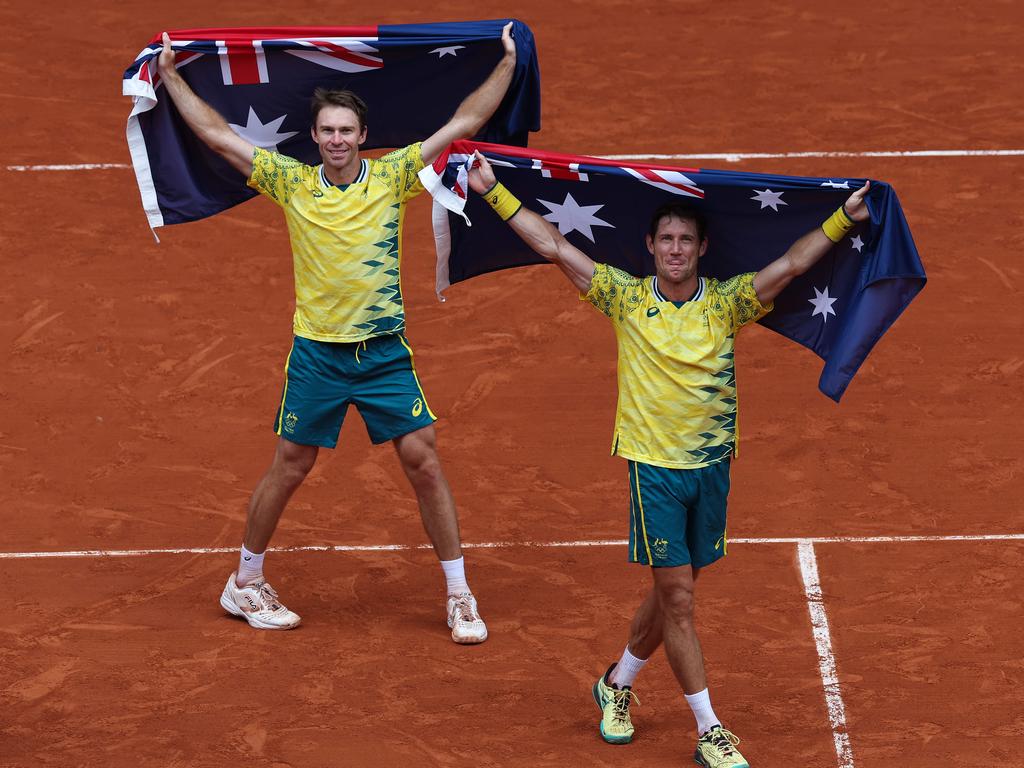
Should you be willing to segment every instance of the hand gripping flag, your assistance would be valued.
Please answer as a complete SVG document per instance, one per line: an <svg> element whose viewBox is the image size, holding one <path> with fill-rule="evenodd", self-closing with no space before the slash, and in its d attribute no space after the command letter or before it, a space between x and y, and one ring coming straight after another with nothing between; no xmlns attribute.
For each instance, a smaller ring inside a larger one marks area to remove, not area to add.
<svg viewBox="0 0 1024 768"><path fill-rule="evenodd" d="M239 134L260 147L276 150L312 165L320 160L310 134L310 97L316 86L353 89L369 106L367 148L400 147L429 137L451 117L461 101L486 79L502 56L501 33L506 20L360 27L202 29L169 31L178 70L198 96L215 108ZM256 195L240 174L193 135L163 91L157 62L162 45L158 34L124 73L123 93L133 97L134 107L127 123L127 138L145 210L151 227L191 221L215 214ZM539 68L532 33L526 25L515 20L512 32L518 54L512 82L502 104L480 134L480 139L526 145L528 133L540 128L540 93Z"/></svg>
<svg viewBox="0 0 1024 768"><path fill-rule="evenodd" d="M469 192L467 174L476 148L489 159L498 179L527 206L554 224L569 241L598 262L608 263L637 276L654 274L654 262L644 243L651 215L660 204L673 199L688 202L705 214L708 224L709 249L701 261L700 273L721 279L760 269L783 254L794 241L821 223L864 183L864 179L791 177L641 164L625 166L613 161L473 142L455 142L430 166L421 171L421 179L434 198L433 220L438 262L437 289L439 294L452 283L499 269L545 262L493 213L480 196ZM808 272L794 280L775 300L775 309L759 322L813 351L826 361L818 386L823 393L838 401L870 350L925 284L926 275L894 189L873 179L867 202L872 218L857 225Z"/></svg>

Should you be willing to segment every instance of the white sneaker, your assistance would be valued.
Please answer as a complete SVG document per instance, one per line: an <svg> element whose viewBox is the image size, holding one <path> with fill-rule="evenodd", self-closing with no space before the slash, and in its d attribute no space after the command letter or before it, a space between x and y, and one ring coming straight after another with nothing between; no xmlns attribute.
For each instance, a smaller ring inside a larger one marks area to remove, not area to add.
<svg viewBox="0 0 1024 768"><path fill-rule="evenodd" d="M452 632L453 641L460 644L478 644L484 642L488 636L487 628L478 612L476 600L472 594L467 592L449 596L447 600L447 623Z"/></svg>
<svg viewBox="0 0 1024 768"><path fill-rule="evenodd" d="M283 630L292 629L298 626L301 620L299 616L282 605L279 601L277 593L265 580L257 581L242 587L236 586L236 573L232 573L227 582L220 598L220 605L230 614L243 618L253 627L260 629Z"/></svg>

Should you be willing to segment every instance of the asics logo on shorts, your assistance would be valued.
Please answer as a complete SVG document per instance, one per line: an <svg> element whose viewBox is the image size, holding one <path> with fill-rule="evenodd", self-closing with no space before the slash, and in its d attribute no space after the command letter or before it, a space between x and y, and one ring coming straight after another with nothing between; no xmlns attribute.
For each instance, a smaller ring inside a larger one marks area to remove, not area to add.
<svg viewBox="0 0 1024 768"><path fill-rule="evenodd" d="M412 416L417 417L421 415L423 408L423 403L422 399L418 398L414 401L411 411Z"/></svg>

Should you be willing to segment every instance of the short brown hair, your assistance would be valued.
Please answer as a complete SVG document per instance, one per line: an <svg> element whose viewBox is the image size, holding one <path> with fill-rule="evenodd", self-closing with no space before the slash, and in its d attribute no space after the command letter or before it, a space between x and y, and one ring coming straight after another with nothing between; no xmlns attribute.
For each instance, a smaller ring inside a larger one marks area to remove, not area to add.
<svg viewBox="0 0 1024 768"><path fill-rule="evenodd" d="M312 124L315 129L319 113L326 106L336 106L348 108L356 114L359 124L360 130L365 129L368 110L367 104L353 91L338 89L330 89L318 87L314 90L311 102L311 110Z"/></svg>
<svg viewBox="0 0 1024 768"><path fill-rule="evenodd" d="M685 203L678 201L670 201L659 206L653 213L649 227L649 234L653 241L656 236L659 225L664 218L677 218L681 220L689 220L693 222L697 231L698 240L703 241L706 236L706 221L704 215L695 208Z"/></svg>

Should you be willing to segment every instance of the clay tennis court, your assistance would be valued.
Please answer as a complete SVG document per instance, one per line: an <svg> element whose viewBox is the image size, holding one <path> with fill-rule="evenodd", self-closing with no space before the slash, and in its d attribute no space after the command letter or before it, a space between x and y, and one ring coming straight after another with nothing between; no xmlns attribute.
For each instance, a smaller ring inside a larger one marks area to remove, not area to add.
<svg viewBox="0 0 1024 768"><path fill-rule="evenodd" d="M516 16L532 26L541 58L544 124L532 147L583 154L679 154L679 163L796 175L873 177L895 185L930 277L928 286L880 342L838 406L817 391L818 358L758 326L738 340L743 456L733 466L729 557L700 578L698 617L715 707L755 767L1012 766L1024 762L1024 647L1020 568L1024 547L1024 461L1021 457L1024 251L1021 9L1012 3L904 2L885 8L849 3L441 2L429 10L407 0L359 8L310 2L233 11L190 0L170 7L11 2L0 7L3 135L0 313L0 578L10 599L0 629L0 766L674 766L692 764L693 720L661 654L638 679L634 744L613 747L600 740L590 685L622 649L628 621L649 575L626 561L626 463L607 455L615 403L615 346L611 327L548 266L505 271L453 286L443 306L433 296L433 243L425 194L407 213L403 279L409 330L461 517L468 572L492 636L482 647L455 647L444 625L442 578L392 448L371 446L359 417L350 410L337 451L326 451L281 521L266 573L305 623L294 633L257 632L222 612L217 597L236 560L248 494L269 463L276 439L270 430L291 335L292 265L282 214L258 200L201 222L161 229L159 246L146 226L133 173L125 167L55 170L38 166L128 162L120 74L153 33L164 28L417 22ZM957 150L949 155L876 156L922 150Z"/></svg>

